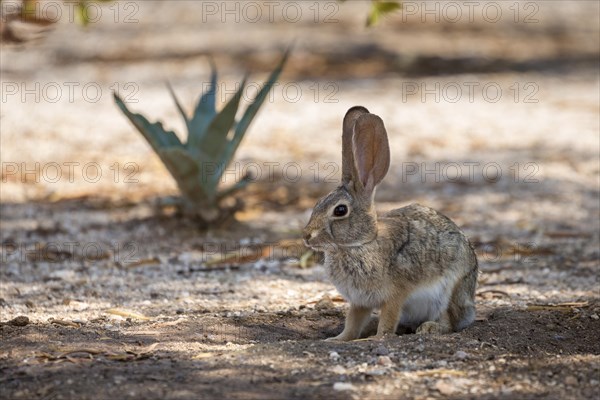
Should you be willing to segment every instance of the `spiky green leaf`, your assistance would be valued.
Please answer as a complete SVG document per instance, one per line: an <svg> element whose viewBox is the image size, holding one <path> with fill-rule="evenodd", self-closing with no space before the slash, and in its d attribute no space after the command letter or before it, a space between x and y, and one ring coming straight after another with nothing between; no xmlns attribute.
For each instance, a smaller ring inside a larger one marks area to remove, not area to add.
<svg viewBox="0 0 600 400"><path fill-rule="evenodd" d="M214 160L221 163L223 159L223 155L228 143L228 134L236 122L235 117L237 113L242 95L245 88L246 79L245 77L235 94L225 106L210 123L200 144L204 153Z"/></svg>
<svg viewBox="0 0 600 400"><path fill-rule="evenodd" d="M144 137L156 152L167 147L183 147L183 145L174 132L165 130L161 122L151 123L145 117L137 113L133 113L127 108L125 104L117 94L113 92L114 99L116 103L122 111Z"/></svg>
<svg viewBox="0 0 600 400"><path fill-rule="evenodd" d="M217 114L216 109L217 77L217 73L216 68L212 59L209 59L211 70L211 77L208 90L200 97L189 125L188 132L187 147L191 149L198 149L199 145L202 141L208 127Z"/></svg>
<svg viewBox="0 0 600 400"><path fill-rule="evenodd" d="M286 63L291 50L291 48L287 49L279 63L270 75L267 81L255 98L245 111L242 117L235 127L234 135L227 148L223 157L223 164L225 168L231 161L248 128L262 105L272 87L278 79Z"/></svg>
<svg viewBox="0 0 600 400"><path fill-rule="evenodd" d="M188 131L190 130L190 121L176 95L170 83L167 80L166 84L169 91L174 101L179 112L183 119Z"/></svg>

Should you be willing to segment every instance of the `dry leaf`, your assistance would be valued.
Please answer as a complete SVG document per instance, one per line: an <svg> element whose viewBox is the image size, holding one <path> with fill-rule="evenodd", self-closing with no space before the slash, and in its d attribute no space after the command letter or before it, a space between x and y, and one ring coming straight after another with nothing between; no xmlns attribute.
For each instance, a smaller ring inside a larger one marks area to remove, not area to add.
<svg viewBox="0 0 600 400"><path fill-rule="evenodd" d="M139 357L144 356L146 356L153 352L156 347L160 343L156 342L144 348L132 350L127 350L127 353L133 354Z"/></svg>
<svg viewBox="0 0 600 400"><path fill-rule="evenodd" d="M62 320L51 318L47 321L50 323L51 323L63 326L67 326L77 328L81 327L80 326L80 325L74 322L70 321Z"/></svg>
<svg viewBox="0 0 600 400"><path fill-rule="evenodd" d="M587 238L591 237L591 234L584 232L561 231L548 231L550 232L545 232L545 235L551 238Z"/></svg>
<svg viewBox="0 0 600 400"><path fill-rule="evenodd" d="M310 250L306 252L300 257L299 264L300 268L305 269L313 265L314 263L314 254L312 250Z"/></svg>
<svg viewBox="0 0 600 400"><path fill-rule="evenodd" d="M463 376L467 376L466 372L461 371L452 369L433 369L429 370L417 371L416 374L418 376L427 376L438 375L438 374L442 375Z"/></svg>
<svg viewBox="0 0 600 400"><path fill-rule="evenodd" d="M214 357L217 354L208 352L202 352L204 353L199 353L193 356L192 359L205 359Z"/></svg>
<svg viewBox="0 0 600 400"><path fill-rule="evenodd" d="M104 311L106 312L106 313L120 316L143 320L149 320L152 318L150 318L138 313L126 310L115 308Z"/></svg>
<svg viewBox="0 0 600 400"><path fill-rule="evenodd" d="M205 264L208 266L216 266L224 264L232 264L237 265L251 263L267 257L271 254L271 248L268 246L261 246L252 248L248 247L242 248L236 251L230 252L209 260Z"/></svg>
<svg viewBox="0 0 600 400"><path fill-rule="evenodd" d="M526 307L528 311L555 311L568 312L573 311L574 308L581 308L589 306L589 302L585 301L586 302L568 302L556 304L530 304Z"/></svg>
<svg viewBox="0 0 600 400"><path fill-rule="evenodd" d="M127 263L124 265L128 268L132 268L150 265L155 265L160 264L160 259L157 257L150 257L152 258L147 258L131 262L132 263Z"/></svg>

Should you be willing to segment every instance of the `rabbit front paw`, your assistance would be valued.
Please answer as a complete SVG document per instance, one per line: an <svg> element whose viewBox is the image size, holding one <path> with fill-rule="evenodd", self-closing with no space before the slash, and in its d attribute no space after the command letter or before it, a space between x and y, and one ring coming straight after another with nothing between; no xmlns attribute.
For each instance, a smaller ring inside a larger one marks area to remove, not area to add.
<svg viewBox="0 0 600 400"><path fill-rule="evenodd" d="M343 331L342 333L334 337L332 337L325 339L325 341L332 342L340 341L341 342L350 341L356 339L356 338L346 334Z"/></svg>

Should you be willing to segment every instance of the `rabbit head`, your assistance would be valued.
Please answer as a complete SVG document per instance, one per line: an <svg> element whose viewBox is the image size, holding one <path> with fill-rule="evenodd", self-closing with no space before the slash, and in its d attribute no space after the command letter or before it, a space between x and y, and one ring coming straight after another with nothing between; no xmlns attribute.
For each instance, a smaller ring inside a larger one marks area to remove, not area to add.
<svg viewBox="0 0 600 400"><path fill-rule="evenodd" d="M342 148L342 181L340 186L318 201L314 208L310 219L303 232L306 245L316 250L324 251L342 247L360 246L377 238L377 218L373 204L376 187L384 178L389 168L390 160L390 153L386 130L380 117L371 113L364 107L356 106L348 110L343 121Z"/></svg>

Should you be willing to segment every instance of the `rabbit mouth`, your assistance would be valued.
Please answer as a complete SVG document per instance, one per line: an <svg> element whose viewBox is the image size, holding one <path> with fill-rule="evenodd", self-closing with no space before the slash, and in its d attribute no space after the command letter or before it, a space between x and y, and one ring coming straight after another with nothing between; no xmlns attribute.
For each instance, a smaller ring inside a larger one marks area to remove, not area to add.
<svg viewBox="0 0 600 400"><path fill-rule="evenodd" d="M327 247L327 245L321 244L314 244L308 243L305 239L304 241L304 245L312 250L319 251L324 251Z"/></svg>
<svg viewBox="0 0 600 400"><path fill-rule="evenodd" d="M313 243L305 239L304 238L304 245L312 250L319 251L323 252L328 250L332 250L335 246L334 244L325 242Z"/></svg>

